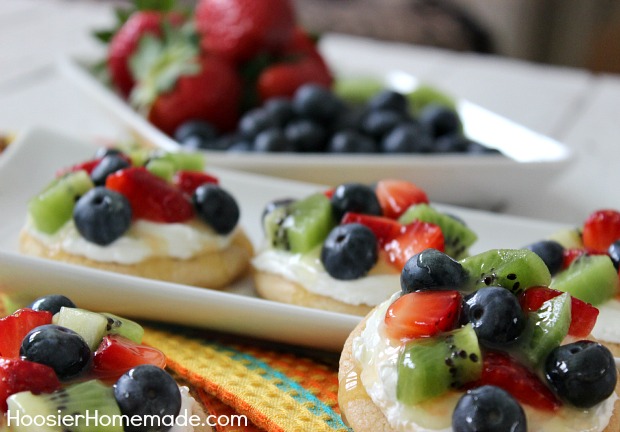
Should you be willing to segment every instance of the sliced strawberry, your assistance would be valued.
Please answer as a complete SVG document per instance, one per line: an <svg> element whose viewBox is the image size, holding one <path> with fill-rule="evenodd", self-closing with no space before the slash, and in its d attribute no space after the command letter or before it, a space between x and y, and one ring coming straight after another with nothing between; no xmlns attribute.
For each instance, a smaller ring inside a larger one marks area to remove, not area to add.
<svg viewBox="0 0 620 432"><path fill-rule="evenodd" d="M516 399L522 403L527 404L535 408L546 411L555 411L561 407L561 402L543 382L539 379L537 375L511 357L504 353L496 352L486 352L483 356L483 369L480 379L467 385L467 389L487 385L494 385L503 389L512 395Z"/></svg>
<svg viewBox="0 0 620 432"><path fill-rule="evenodd" d="M164 368L166 364L166 359L163 353L159 350L155 348L138 344L128 339L118 335L106 335L95 352L93 358L93 371L98 378L115 380L133 367L143 364L151 364L159 367Z"/></svg>
<svg viewBox="0 0 620 432"><path fill-rule="evenodd" d="M597 308L585 302L574 297L571 297L571 321L568 333L569 335L582 338L588 336L591 332L596 322L599 312ZM548 300L563 294L563 292L545 287L532 287L523 292L519 299L522 309L526 312L539 310L543 303Z"/></svg>
<svg viewBox="0 0 620 432"><path fill-rule="evenodd" d="M375 191L383 212L384 216L395 219L399 217L412 205L420 203L428 203L429 201L425 192L414 184L407 181L386 179L378 182Z"/></svg>
<svg viewBox="0 0 620 432"><path fill-rule="evenodd" d="M134 219L144 219L152 221L165 223L184 222L192 218L194 214L192 205L183 192L167 182L151 173L143 167L133 167L120 170L108 176L106 180L106 187L124 195L130 202Z"/></svg>
<svg viewBox="0 0 620 432"><path fill-rule="evenodd" d="M585 248L596 253L606 253L609 247L612 243L620 238L620 211L606 209L593 212L585 221L582 234L583 242Z"/></svg>
<svg viewBox="0 0 620 432"><path fill-rule="evenodd" d="M13 394L28 390L34 394L50 393L60 388L61 384L54 370L49 366L17 358L0 358L0 409L3 413L7 411L7 406L6 399Z"/></svg>
<svg viewBox="0 0 620 432"><path fill-rule="evenodd" d="M7 358L15 358L19 357L19 353L22 341L28 332L36 327L52 323L52 314L47 311L35 311L28 308L24 308L16 311L10 315L0 319L0 356Z"/></svg>
<svg viewBox="0 0 620 432"><path fill-rule="evenodd" d="M445 248L444 236L439 226L430 223L422 222L417 220L409 224L404 225L400 234L395 238L384 245L384 249L388 252L388 256L391 263L395 265L398 269L402 269L407 261L414 255L428 248L433 248L443 252Z"/></svg>
<svg viewBox="0 0 620 432"><path fill-rule="evenodd" d="M454 329L459 319L462 302L462 295L457 291L419 291L403 295L390 305L385 315L386 333L391 339L403 341L423 337L430 337L436 334Z"/></svg>
<svg viewBox="0 0 620 432"><path fill-rule="evenodd" d="M586 249L580 248L565 248L563 252L563 261L561 269L565 269L569 267L572 262L581 256L587 253Z"/></svg>
<svg viewBox="0 0 620 432"><path fill-rule="evenodd" d="M175 173L172 181L175 186L190 196L193 195L194 191L200 186L207 183L214 184L218 184L219 182L218 178L200 171L190 171L180 170Z"/></svg>
<svg viewBox="0 0 620 432"><path fill-rule="evenodd" d="M86 171L90 175L94 169L99 163L101 161L101 157L97 159L94 159L80 163L76 164L72 166L60 169L57 171L55 177L61 177L71 172L74 172L82 170Z"/></svg>
<svg viewBox="0 0 620 432"><path fill-rule="evenodd" d="M404 226L392 219L384 217L351 212L347 212L343 217L340 224L357 223L364 225L372 230L379 242L380 247L384 247L388 243L401 235L404 231Z"/></svg>
<svg viewBox="0 0 620 432"><path fill-rule="evenodd" d="M326 197L330 199L331 199L333 195L335 192L335 188L330 188L323 192Z"/></svg>

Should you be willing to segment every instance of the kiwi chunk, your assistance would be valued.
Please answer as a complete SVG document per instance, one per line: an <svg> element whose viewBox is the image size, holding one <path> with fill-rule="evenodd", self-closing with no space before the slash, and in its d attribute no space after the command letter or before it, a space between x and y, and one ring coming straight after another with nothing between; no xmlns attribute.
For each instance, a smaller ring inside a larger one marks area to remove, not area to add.
<svg viewBox="0 0 620 432"><path fill-rule="evenodd" d="M108 322L107 318L101 314L94 312L78 308L61 307L60 311L53 316L53 323L73 330L82 336L92 351L96 350L105 335Z"/></svg>
<svg viewBox="0 0 620 432"><path fill-rule="evenodd" d="M468 248L475 243L478 238L476 234L461 221L447 214L445 214L426 204L417 204L408 208L399 219L400 224L407 224L417 220L424 222L432 223L439 226L444 236L445 248L445 253L457 260L465 258L468 254Z"/></svg>
<svg viewBox="0 0 620 432"><path fill-rule="evenodd" d="M525 329L516 342L516 355L524 360L532 366L537 367L547 356L552 350L558 346L567 335L571 321L571 297L567 292L561 295L544 302L540 309L536 311L529 312Z"/></svg>
<svg viewBox="0 0 620 432"><path fill-rule="evenodd" d="M322 243L334 226L335 222L330 201L323 193L317 193L295 202L287 206L281 206L277 207L265 217L264 222L265 232L273 247L278 249L287 250L293 253L306 253Z"/></svg>
<svg viewBox="0 0 620 432"><path fill-rule="evenodd" d="M132 320L109 313L101 313L107 320L106 333L119 335L131 340L139 344L141 343L144 334L144 330L142 326Z"/></svg>
<svg viewBox="0 0 620 432"><path fill-rule="evenodd" d="M167 161L172 163L175 171L183 170L194 171L203 171L205 168L205 158L201 153L181 152L166 152L156 159Z"/></svg>
<svg viewBox="0 0 620 432"><path fill-rule="evenodd" d="M29 201L28 206L28 211L37 230L47 234L53 234L72 218L73 210L76 202L81 196L94 187L93 183L86 171L80 170L81 171L71 172L51 182L46 189Z"/></svg>
<svg viewBox="0 0 620 432"><path fill-rule="evenodd" d="M373 97L386 88L381 81L374 78L366 77L341 77L335 81L333 91L334 89L335 94L347 102L356 105L362 105L368 102Z"/></svg>
<svg viewBox="0 0 620 432"><path fill-rule="evenodd" d="M596 306L601 304L612 298L618 292L619 280L618 274L609 256L605 255L583 255L572 262L570 266L556 275L551 282L550 287L554 289L570 293L573 296L581 300Z"/></svg>
<svg viewBox="0 0 620 432"><path fill-rule="evenodd" d="M468 289L475 290L489 286L501 286L509 290L517 296L531 286L549 286L551 279L551 275L544 261L535 253L526 249L493 249L464 259L460 261L462 265L469 275Z"/></svg>
<svg viewBox="0 0 620 432"><path fill-rule="evenodd" d="M171 181L175 172L175 166L171 161L162 159L154 159L147 162L146 166L145 166L148 171L157 176L168 182Z"/></svg>
<svg viewBox="0 0 620 432"><path fill-rule="evenodd" d="M566 228L568 229L563 229L556 232L549 237L549 240L554 240L561 244L565 248L583 248L582 231L578 228Z"/></svg>
<svg viewBox="0 0 620 432"><path fill-rule="evenodd" d="M12 429L16 432L28 431L59 432L69 431L78 432L99 432L103 430L107 432L123 432L120 410L114 396L112 387L106 386L98 380L91 380L69 386L50 394L35 395L30 392L21 392L13 395L7 399L9 412L12 418L16 417L32 419L54 419L41 427L30 424L27 428L25 422L19 427L16 422Z"/></svg>
<svg viewBox="0 0 620 432"><path fill-rule="evenodd" d="M470 382L479 378L482 371L482 357L476 334L470 323L461 328L432 338L417 339L409 342L399 356L398 363L398 373L396 394L399 401L408 405L415 405L438 396L451 389L457 389Z"/></svg>
<svg viewBox="0 0 620 432"><path fill-rule="evenodd" d="M415 114L419 114L425 107L432 104L435 105L440 105L453 110L456 111L456 102L454 98L433 86L426 84L422 84L407 95L408 100L411 111Z"/></svg>

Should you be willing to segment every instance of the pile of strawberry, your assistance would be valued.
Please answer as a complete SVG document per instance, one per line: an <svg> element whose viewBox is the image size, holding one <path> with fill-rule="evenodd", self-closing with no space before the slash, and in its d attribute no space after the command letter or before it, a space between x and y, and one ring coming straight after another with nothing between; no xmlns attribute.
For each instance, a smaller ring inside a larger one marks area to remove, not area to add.
<svg viewBox="0 0 620 432"><path fill-rule="evenodd" d="M289 97L303 84L311 82L327 86L332 84L332 75L317 49L314 40L297 23L291 0L199 0L194 10L189 12L177 10L173 1L143 1L136 1L136 10L118 13L122 25L110 32L99 32L100 38L109 42L106 66L113 87L156 126L171 136L180 125L189 120L203 120L213 124L221 133L233 130L241 113L274 96Z"/></svg>

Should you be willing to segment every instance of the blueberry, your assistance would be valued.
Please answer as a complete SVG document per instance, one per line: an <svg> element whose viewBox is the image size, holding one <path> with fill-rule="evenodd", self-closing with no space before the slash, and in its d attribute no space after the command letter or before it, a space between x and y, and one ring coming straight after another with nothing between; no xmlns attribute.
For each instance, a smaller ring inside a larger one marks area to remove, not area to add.
<svg viewBox="0 0 620 432"><path fill-rule="evenodd" d="M564 247L559 242L552 240L542 240L526 246L525 247L538 255L546 265L552 276L559 272L562 266L564 258Z"/></svg>
<svg viewBox="0 0 620 432"><path fill-rule="evenodd" d="M381 141L380 146L380 150L385 153L428 153L433 151L433 140L429 134L422 128L414 124L406 123L397 126L388 133Z"/></svg>
<svg viewBox="0 0 620 432"><path fill-rule="evenodd" d="M239 132L244 136L250 139L252 139L262 131L277 126L274 119L265 109L259 108L254 108L243 115L239 121L238 128Z"/></svg>
<svg viewBox="0 0 620 432"><path fill-rule="evenodd" d="M616 269L619 269L620 265L620 239L614 242L610 245L608 249L608 253Z"/></svg>
<svg viewBox="0 0 620 432"><path fill-rule="evenodd" d="M332 136L328 143L327 151L333 153L373 153L377 151L377 145L373 139L353 130L344 130L336 133Z"/></svg>
<svg viewBox="0 0 620 432"><path fill-rule="evenodd" d="M120 149L112 147L99 147L96 151L94 157L96 159L101 159L105 157L106 156L114 154L118 155L123 153Z"/></svg>
<svg viewBox="0 0 620 432"><path fill-rule="evenodd" d="M130 419L135 416L145 422L138 425L132 425L130 421L123 424L125 432L161 432L169 430L170 421L162 421L176 417L180 412L182 401L180 390L174 379L165 371L157 366L145 364L133 368L120 377L114 386L114 395L123 416Z"/></svg>
<svg viewBox="0 0 620 432"><path fill-rule="evenodd" d="M406 97L401 93L391 90L383 90L370 99L367 104L368 108L372 110L381 110L385 109L397 112L405 115L408 111L408 102Z"/></svg>
<svg viewBox="0 0 620 432"><path fill-rule="evenodd" d="M196 189L192 197L194 207L199 218L209 225L219 234L228 234L234 229L238 222L240 215L240 211L236 200L226 191L217 185L213 184L203 184Z"/></svg>
<svg viewBox="0 0 620 432"><path fill-rule="evenodd" d="M436 138L445 135L460 132L462 127L460 118L457 112L450 108L438 105L428 105L423 109L418 118L421 124L427 127L432 136Z"/></svg>
<svg viewBox="0 0 620 432"><path fill-rule="evenodd" d="M467 150L466 153L473 155L501 155L501 151L495 148L488 147L476 141L469 139Z"/></svg>
<svg viewBox="0 0 620 432"><path fill-rule="evenodd" d="M527 432L527 425L524 410L516 400L506 391L498 387L490 385L485 385L468 391L459 399L452 416L452 427L454 432L497 432L501 431L520 432Z"/></svg>
<svg viewBox="0 0 620 432"><path fill-rule="evenodd" d="M70 299L63 295L53 294L55 295L48 295L37 299L28 306L30 308L37 311L49 311L53 315L59 312L62 307L76 308L76 305Z"/></svg>
<svg viewBox="0 0 620 432"><path fill-rule="evenodd" d="M339 114L330 124L332 134L344 130L352 130L361 131L361 124L367 113L367 110L363 107L355 106L342 110Z"/></svg>
<svg viewBox="0 0 620 432"><path fill-rule="evenodd" d="M218 135L218 131L211 123L201 120L190 120L181 124L174 132L174 139L184 147L194 149L212 149L216 146Z"/></svg>
<svg viewBox="0 0 620 432"><path fill-rule="evenodd" d="M334 216L338 222L346 212L351 212L367 214L379 216L383 213L375 192L372 188L366 185L358 183L346 183L336 187L331 198L331 203Z"/></svg>
<svg viewBox="0 0 620 432"><path fill-rule="evenodd" d="M464 153L468 151L469 147L469 139L460 133L451 133L440 136L436 139L434 145L434 152L439 153Z"/></svg>
<svg viewBox="0 0 620 432"><path fill-rule="evenodd" d="M254 139L253 146L254 151L259 152L291 152L295 151L293 143L289 141L281 129L273 127L259 132Z"/></svg>
<svg viewBox="0 0 620 432"><path fill-rule="evenodd" d="M106 246L122 236L130 228L132 217L132 210L129 201L121 194L101 186L90 190L77 201L73 211L73 218L75 226L82 237L91 242L101 246Z"/></svg>
<svg viewBox="0 0 620 432"><path fill-rule="evenodd" d="M279 127L284 127L288 122L294 118L295 114L291 100L287 98L279 97L275 97L267 100L263 106L264 109L272 119L274 124Z"/></svg>
<svg viewBox="0 0 620 432"><path fill-rule="evenodd" d="M352 224L339 225L332 230L324 242L321 252L321 261L327 272L331 276L336 279L343 280L352 280L357 279L367 274L370 269L374 266L378 258L378 244L377 239L373 232L367 227L360 224L354 223Z"/></svg>
<svg viewBox="0 0 620 432"><path fill-rule="evenodd" d="M293 106L295 111L299 116L312 119L321 122L328 122L337 117L344 107L343 102L331 91L327 88L316 84L303 84L295 93L293 99Z"/></svg>
<svg viewBox="0 0 620 432"><path fill-rule="evenodd" d="M421 252L412 256L406 263L402 270L400 280L402 292L405 294L410 292L435 289L458 289L464 285L468 277L467 273L459 262L442 252L432 248L429 248Z"/></svg>
<svg viewBox="0 0 620 432"><path fill-rule="evenodd" d="M86 368L90 361L91 352L85 340L76 332L67 328L52 324L47 324L33 329L24 337L20 349L20 355L27 360L46 365L51 367L60 379L68 379L76 376Z"/></svg>
<svg viewBox="0 0 620 432"><path fill-rule="evenodd" d="M251 142L244 139L241 139L231 143L231 145L226 149L230 152L242 153L243 152L252 152L253 150L253 146Z"/></svg>
<svg viewBox="0 0 620 432"><path fill-rule="evenodd" d="M606 347L593 341L583 340L555 348L548 356L545 362L544 371L547 382L562 399L580 408L589 408L608 398L614 391L617 379L617 371L613 355Z"/></svg>
<svg viewBox="0 0 620 432"><path fill-rule="evenodd" d="M361 131L377 140L381 140L384 136L404 120L403 115L395 111L383 110L373 110L366 115L362 121L361 126Z"/></svg>
<svg viewBox="0 0 620 432"><path fill-rule="evenodd" d="M485 287L465 297L462 312L464 321L471 323L480 343L491 347L504 346L512 342L522 333L526 323L526 317L516 296L503 287Z"/></svg>
<svg viewBox="0 0 620 432"><path fill-rule="evenodd" d="M284 131L286 137L299 151L306 152L321 152L325 150L327 134L325 128L319 124L311 120L306 119L292 120L285 128Z"/></svg>
<svg viewBox="0 0 620 432"><path fill-rule="evenodd" d="M106 156L95 166L90 175L93 182L96 186L101 186L105 185L106 178L111 174L122 169L129 167L130 165L129 161L122 154L118 153L119 154L110 154Z"/></svg>

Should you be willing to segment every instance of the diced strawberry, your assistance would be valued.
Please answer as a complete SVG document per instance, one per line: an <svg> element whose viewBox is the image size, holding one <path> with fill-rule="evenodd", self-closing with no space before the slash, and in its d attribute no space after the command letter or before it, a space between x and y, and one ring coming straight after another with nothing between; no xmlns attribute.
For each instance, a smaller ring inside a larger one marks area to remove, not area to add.
<svg viewBox="0 0 620 432"><path fill-rule="evenodd" d="M512 395L516 399L522 403L527 404L535 408L546 411L555 411L561 407L561 402L543 382L539 379L537 375L511 357L504 353L496 352L486 352L483 356L483 369L480 379L467 385L467 388L473 388L485 385L494 385L503 389Z"/></svg>
<svg viewBox="0 0 620 432"><path fill-rule="evenodd" d="M0 356L7 358L18 358L22 341L28 332L36 327L52 323L52 314L47 311L35 311L28 308L24 308L16 311L10 315L0 319Z"/></svg>
<svg viewBox="0 0 620 432"><path fill-rule="evenodd" d="M581 256L587 253L586 249L580 248L565 248L563 252L563 257L562 270L568 268L572 262Z"/></svg>
<svg viewBox="0 0 620 432"><path fill-rule="evenodd" d="M98 378L115 380L133 367L143 364L151 364L159 367L164 368L166 364L166 359L163 353L159 350L155 348L138 344L128 339L118 335L106 335L95 352L93 358L93 372Z"/></svg>
<svg viewBox="0 0 620 432"><path fill-rule="evenodd" d="M571 296L571 321L568 333L569 335L582 338L588 336L591 332L596 322L599 312L597 308L588 303ZM543 303L548 300L563 294L563 292L545 287L532 287L523 292L519 299L522 309L526 312L539 310Z"/></svg>
<svg viewBox="0 0 620 432"><path fill-rule="evenodd" d="M341 224L356 223L364 225L372 230L379 242L380 247L384 247L389 242L398 237L404 230L404 226L392 219L384 217L358 213L348 212L342 217Z"/></svg>
<svg viewBox="0 0 620 432"><path fill-rule="evenodd" d="M219 180L215 177L201 171L192 171L180 170L175 173L172 181L175 186L190 196L193 195L194 191L200 186L207 183L218 184Z"/></svg>
<svg viewBox="0 0 620 432"><path fill-rule="evenodd" d="M612 243L620 238L620 212L615 210L610 210L606 209L593 212L586 220L583 227L582 237L585 248L594 252L602 253L606 253L609 247Z"/></svg>
<svg viewBox="0 0 620 432"><path fill-rule="evenodd" d="M194 211L191 203L182 191L151 173L143 167L130 167L116 172L108 176L106 180L106 187L124 195L130 202L134 219L144 219L152 221L165 223L184 222L194 217Z"/></svg>
<svg viewBox="0 0 620 432"><path fill-rule="evenodd" d="M386 333L391 339L404 341L416 338L430 337L436 334L454 329L459 319L462 302L462 295L457 291L419 291L403 295L390 305L385 315Z"/></svg>
<svg viewBox="0 0 620 432"><path fill-rule="evenodd" d="M7 411L7 406L6 399L13 394L28 390L34 394L50 393L60 388L61 384L54 370L49 366L33 362L18 358L0 358L0 409L3 413Z"/></svg>
<svg viewBox="0 0 620 432"><path fill-rule="evenodd" d="M101 158L97 158L73 165L73 166L63 168L57 171L55 176L58 178L71 172L75 172L80 170L84 170L90 175L94 169L99 163L101 160Z"/></svg>
<svg viewBox="0 0 620 432"><path fill-rule="evenodd" d="M330 188L323 192L323 193L326 197L330 199L332 198L334 193L335 193L335 188Z"/></svg>
<svg viewBox="0 0 620 432"><path fill-rule="evenodd" d="M439 226L430 223L422 222L417 220L409 224L404 225L400 235L395 238L384 245L384 248L388 254L390 262L395 265L398 269L402 269L407 261L414 255L428 248L433 248L443 252L445 248L444 236Z"/></svg>
<svg viewBox="0 0 620 432"><path fill-rule="evenodd" d="M384 216L395 219L399 217L412 205L420 203L428 203L429 201L425 192L414 184L408 181L387 179L378 182L375 191L383 212Z"/></svg>

